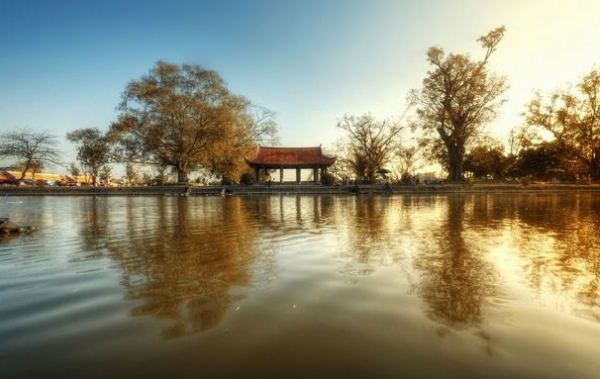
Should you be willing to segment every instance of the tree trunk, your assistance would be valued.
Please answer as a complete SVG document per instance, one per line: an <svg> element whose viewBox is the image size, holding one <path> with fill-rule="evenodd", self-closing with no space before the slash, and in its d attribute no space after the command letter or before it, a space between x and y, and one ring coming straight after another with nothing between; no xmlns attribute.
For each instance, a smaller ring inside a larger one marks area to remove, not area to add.
<svg viewBox="0 0 600 379"><path fill-rule="evenodd" d="M449 175L448 180L451 182L459 182L463 180L463 167L464 153L465 151L464 146L454 143L447 143L448 155L448 165Z"/></svg>
<svg viewBox="0 0 600 379"><path fill-rule="evenodd" d="M371 167L367 169L366 178L370 184L376 183L375 182L375 169Z"/></svg>
<svg viewBox="0 0 600 379"><path fill-rule="evenodd" d="M26 175L26 174L29 169L31 163L31 159L28 159L26 162L24 167L21 173L21 176L19 180L21 180L22 181Z"/></svg>
<svg viewBox="0 0 600 379"><path fill-rule="evenodd" d="M188 167L187 163L185 161L177 160L174 166L176 170L177 174L177 183L183 183L187 181L187 177L188 171L187 167Z"/></svg>
<svg viewBox="0 0 600 379"><path fill-rule="evenodd" d="M177 182L179 183L183 183L187 181L187 172L186 170L182 168L178 168L177 171L177 178L178 178Z"/></svg>
<svg viewBox="0 0 600 379"><path fill-rule="evenodd" d="M600 148L594 148L592 152L592 157L590 161L590 175L592 180L599 180L600 178Z"/></svg>

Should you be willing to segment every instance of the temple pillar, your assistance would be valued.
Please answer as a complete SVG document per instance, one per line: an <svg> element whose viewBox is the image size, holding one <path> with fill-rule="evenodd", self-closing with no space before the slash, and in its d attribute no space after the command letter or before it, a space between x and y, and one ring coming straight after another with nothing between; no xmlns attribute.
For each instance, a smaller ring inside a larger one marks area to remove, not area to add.
<svg viewBox="0 0 600 379"><path fill-rule="evenodd" d="M284 169L282 168L280 168L279 177L279 182L282 183L283 183Z"/></svg>
<svg viewBox="0 0 600 379"><path fill-rule="evenodd" d="M253 170L254 174L254 178L255 182L259 182L260 178L259 171L261 170L257 167L254 167Z"/></svg>
<svg viewBox="0 0 600 379"><path fill-rule="evenodd" d="M319 181L319 169L318 167L314 167L313 170L314 183L318 183Z"/></svg>
<svg viewBox="0 0 600 379"><path fill-rule="evenodd" d="M301 168L297 167L299 168L296 168L296 182L299 183L301 182Z"/></svg>

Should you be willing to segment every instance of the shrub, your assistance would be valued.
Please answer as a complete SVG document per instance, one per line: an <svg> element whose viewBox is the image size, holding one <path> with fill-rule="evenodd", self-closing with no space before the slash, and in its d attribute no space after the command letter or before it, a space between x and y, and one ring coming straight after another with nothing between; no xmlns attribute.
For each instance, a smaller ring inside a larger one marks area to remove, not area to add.
<svg viewBox="0 0 600 379"><path fill-rule="evenodd" d="M404 184L413 184L413 176L407 172L406 172L401 175L401 183Z"/></svg>
<svg viewBox="0 0 600 379"><path fill-rule="evenodd" d="M254 184L254 178L252 174L253 173L245 173L241 175L240 179L240 183L244 185L250 185Z"/></svg>
<svg viewBox="0 0 600 379"><path fill-rule="evenodd" d="M333 175L329 173L323 173L321 176L321 183L326 186L330 186L334 184L335 179Z"/></svg>

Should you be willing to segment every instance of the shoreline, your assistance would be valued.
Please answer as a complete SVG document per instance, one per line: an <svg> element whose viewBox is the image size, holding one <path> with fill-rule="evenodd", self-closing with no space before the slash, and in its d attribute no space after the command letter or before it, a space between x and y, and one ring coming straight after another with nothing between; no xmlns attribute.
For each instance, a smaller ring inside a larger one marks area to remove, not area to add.
<svg viewBox="0 0 600 379"><path fill-rule="evenodd" d="M472 185L464 184L422 185L396 185L391 187L393 192L379 185L360 185L358 191L354 191L354 186L349 185L327 186L316 184L274 184L269 187L263 185L239 186L190 186L180 185L158 186L106 187L22 187L7 186L0 187L0 196L172 196L176 197L199 196L225 196L286 195L319 195L326 194L349 195L391 195L395 194L408 195L458 193L535 193L558 192L600 192L600 184L570 184L534 183L529 185L513 184L493 184L477 183Z"/></svg>

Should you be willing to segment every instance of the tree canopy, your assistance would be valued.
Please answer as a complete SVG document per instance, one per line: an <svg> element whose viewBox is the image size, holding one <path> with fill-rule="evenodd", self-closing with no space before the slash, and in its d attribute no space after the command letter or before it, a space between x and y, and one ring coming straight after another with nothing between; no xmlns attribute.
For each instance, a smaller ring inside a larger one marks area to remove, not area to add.
<svg viewBox="0 0 600 379"><path fill-rule="evenodd" d="M503 145L488 143L473 147L465 156L464 163L464 170L471 172L476 179L486 179L491 175L495 181L505 177L505 169L507 168Z"/></svg>
<svg viewBox="0 0 600 379"><path fill-rule="evenodd" d="M564 89L555 91L546 97L537 92L527 106L525 114L526 123L531 126L536 126L550 133L562 150L570 152L578 160L586 166L589 173L594 180L600 179L600 72L596 69L592 69L578 84L575 89Z"/></svg>
<svg viewBox="0 0 600 379"><path fill-rule="evenodd" d="M84 169L86 174L89 175L92 185L96 184L104 166L108 164L110 160L111 146L105 134L96 128L83 128L67 134L68 140L77 144L77 157Z"/></svg>
<svg viewBox="0 0 600 379"><path fill-rule="evenodd" d="M500 97L507 89L506 79L488 71L488 60L505 34L505 27L500 27L477 39L485 50L484 59L477 61L464 54L445 54L441 47L431 47L427 53L427 60L433 67L423 81L423 87L418 90L412 90L409 96L410 103L415 106L419 118L418 125L425 135L431 139L428 145L434 149L442 147L446 149L441 159L449 174L449 181L462 181L463 162L467 144L480 133L483 127L497 115L497 111L503 101ZM432 154L440 157L437 151Z"/></svg>
<svg viewBox="0 0 600 379"><path fill-rule="evenodd" d="M272 119L272 113L265 111L256 113L257 108L246 98L232 94L217 72L204 69L197 65L184 64L180 66L160 61L147 74L128 84L122 96L118 120L111 125L109 136L118 142L120 156L123 161L154 164L172 169L177 175L178 182L185 182L190 171L200 168L208 169L214 174L232 177L245 168L242 153L261 138L276 135L277 129Z"/></svg>

